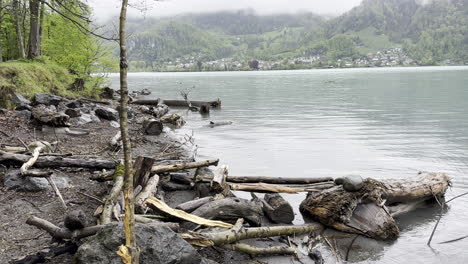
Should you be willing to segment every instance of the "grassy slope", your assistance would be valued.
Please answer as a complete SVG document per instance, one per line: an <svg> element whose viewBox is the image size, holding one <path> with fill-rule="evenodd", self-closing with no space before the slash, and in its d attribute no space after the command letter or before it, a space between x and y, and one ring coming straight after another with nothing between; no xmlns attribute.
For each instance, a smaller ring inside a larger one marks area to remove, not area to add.
<svg viewBox="0 0 468 264"><path fill-rule="evenodd" d="M9 100L11 93L19 93L30 99L32 98L35 93L50 93L69 97L73 97L79 95L87 95L87 90L74 92L67 89L74 81L76 77L68 72L66 69L50 62L45 63L41 62L22 62L16 61L14 62L6 62L0 63L0 107L11 107Z"/></svg>

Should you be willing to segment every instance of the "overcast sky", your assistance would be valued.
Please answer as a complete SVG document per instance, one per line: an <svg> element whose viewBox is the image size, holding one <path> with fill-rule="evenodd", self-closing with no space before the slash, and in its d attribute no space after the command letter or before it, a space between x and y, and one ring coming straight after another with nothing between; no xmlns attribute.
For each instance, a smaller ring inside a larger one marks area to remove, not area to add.
<svg viewBox="0 0 468 264"><path fill-rule="evenodd" d="M320 14L340 14L359 4L362 0L166 0L162 1L146 0L130 0L130 3L144 3L149 9L146 13L147 16L165 16L191 12L195 13L204 12L209 12L225 10L253 9L259 14L285 13L304 12L308 11ZM93 8L97 20L100 21L106 20L109 16L113 16L118 14L121 2L117 0L88 0L88 2ZM129 12L130 15L144 16L138 11L134 10Z"/></svg>

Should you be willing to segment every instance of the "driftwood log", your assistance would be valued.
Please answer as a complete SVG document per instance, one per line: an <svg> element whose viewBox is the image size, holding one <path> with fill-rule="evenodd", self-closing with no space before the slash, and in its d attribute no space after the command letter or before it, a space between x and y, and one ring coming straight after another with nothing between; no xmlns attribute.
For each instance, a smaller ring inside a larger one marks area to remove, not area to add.
<svg viewBox="0 0 468 264"><path fill-rule="evenodd" d="M63 167L80 167L84 168L107 169L111 169L115 168L115 162L110 160L90 159L78 159L66 158L54 156L40 156L35 163L34 167L42 168ZM15 165L19 166L28 161L32 156L21 154L14 154L6 152L0 150L0 164L4 164Z"/></svg>
<svg viewBox="0 0 468 264"><path fill-rule="evenodd" d="M286 177L279 177L259 176L227 176L227 181L235 183L258 183L281 184L307 184L323 182L330 182L334 179L330 177L322 177L310 178L306 177L302 178L296 177L297 178L290 177L292 178Z"/></svg>
<svg viewBox="0 0 468 264"><path fill-rule="evenodd" d="M221 100L219 99L212 101L190 101L191 105L196 107L200 107L203 105L208 105L213 108L220 108L221 106ZM162 100L161 104L162 103L163 103L170 107L188 107L189 105L186 100Z"/></svg>
<svg viewBox="0 0 468 264"><path fill-rule="evenodd" d="M190 213L193 215L199 216L203 218L216 220L220 220L225 222L234 223L240 218L244 219L248 222L250 226L260 226L262 219L263 215L262 204L257 201L250 201L245 199L239 198L234 198L231 197L217 200L205 204ZM186 228L191 229L195 227L194 225L187 225Z"/></svg>
<svg viewBox="0 0 468 264"><path fill-rule="evenodd" d="M241 240L253 238L263 238L277 236L299 235L319 231L323 229L322 224L296 225L281 226L261 227L244 228L242 225L242 219L241 219L229 230L219 232L195 233L183 233L181 237L193 245L205 247L210 246L217 246L235 243Z"/></svg>
<svg viewBox="0 0 468 264"><path fill-rule="evenodd" d="M263 206L263 210L270 220L271 220L275 223L282 223L287 224L291 223L294 219L294 212L291 206L281 195L277 194L265 194L264 198L262 202L264 202Z"/></svg>
<svg viewBox="0 0 468 264"><path fill-rule="evenodd" d="M233 227L233 225L225 222L206 219L192 214L187 213L181 210L171 208L166 204L160 200L154 197L151 197L146 200L147 205L154 209L175 217L200 225L208 226L213 227L220 227L229 228Z"/></svg>
<svg viewBox="0 0 468 264"><path fill-rule="evenodd" d="M390 213L393 207L397 209L399 204L429 200L434 198L443 196L450 185L450 179L445 173L433 173L421 172L415 178L396 180L388 180L378 181L370 178L365 180L363 186L360 190L353 192L345 191L341 185L315 193L310 193L306 199L302 202L300 208L302 213L312 216L325 225L342 231L361 234L372 238L383 239L396 239L399 234L399 230L394 219Z"/></svg>
<svg viewBox="0 0 468 264"><path fill-rule="evenodd" d="M182 210L186 212L191 212L207 203L214 201L214 198L211 196L207 196L209 197L205 197L197 199L180 204L176 206L176 209L178 209Z"/></svg>
<svg viewBox="0 0 468 264"><path fill-rule="evenodd" d="M129 103L132 103L130 104L145 105L152 105L156 106L161 103L161 101L158 97L158 99L153 99L139 100L135 100Z"/></svg>
<svg viewBox="0 0 468 264"><path fill-rule="evenodd" d="M209 160L198 162L193 162L181 163L170 165L157 165L153 166L152 171L152 173L163 173L174 172L182 170L196 168L210 166L217 166L219 161L218 159L216 160Z"/></svg>
<svg viewBox="0 0 468 264"><path fill-rule="evenodd" d="M145 134L150 135L160 135L162 132L164 127L162 122L159 120L152 118L151 119L147 119L143 121L143 130Z"/></svg>

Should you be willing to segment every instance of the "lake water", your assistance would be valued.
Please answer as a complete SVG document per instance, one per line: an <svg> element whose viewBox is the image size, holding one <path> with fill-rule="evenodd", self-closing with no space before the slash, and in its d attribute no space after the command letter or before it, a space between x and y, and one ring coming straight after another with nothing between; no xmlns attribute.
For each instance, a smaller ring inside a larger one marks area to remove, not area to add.
<svg viewBox="0 0 468 264"><path fill-rule="evenodd" d="M326 176L337 177L349 174L359 174L364 177L383 178L413 177L418 171L440 171L448 173L453 179L453 187L447 191L447 199L468 190L468 67L423 67L417 68L341 69L255 72L173 73L129 73L129 86L131 90L147 88L153 91L152 97L172 99L181 99L180 91L192 87L190 99L213 100L219 97L222 101L222 109L212 111L208 118L181 110L189 122L179 133L193 133L199 147L198 158L220 158L221 163L229 165L231 175L258 175L292 177L315 177ZM395 243L382 243L382 249L366 262L377 263L468 263L468 239L446 244L440 242L468 235L468 195L452 201L443 216L432 243L432 248L425 246L436 220L437 209L419 210L399 219L401 236ZM210 120L217 121L232 121L233 125L213 128L206 127ZM286 196L296 209L304 198L305 194ZM118 75L110 75L111 87L118 88ZM298 216L294 223L302 224L302 218Z"/></svg>

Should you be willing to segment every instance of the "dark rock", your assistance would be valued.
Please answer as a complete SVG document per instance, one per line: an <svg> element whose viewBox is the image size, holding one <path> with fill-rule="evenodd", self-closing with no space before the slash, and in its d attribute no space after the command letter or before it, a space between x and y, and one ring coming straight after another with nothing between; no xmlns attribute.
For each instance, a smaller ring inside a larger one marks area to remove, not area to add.
<svg viewBox="0 0 468 264"><path fill-rule="evenodd" d="M172 182L164 182L166 183L162 183L162 189L166 191L171 191L186 190L190 190L194 188L190 185L181 184Z"/></svg>
<svg viewBox="0 0 468 264"><path fill-rule="evenodd" d="M150 95L151 93L151 91L150 90L145 88L146 89L142 89L140 92L141 95Z"/></svg>
<svg viewBox="0 0 468 264"><path fill-rule="evenodd" d="M14 109L18 111L26 110L31 111L32 109L31 105L27 104L23 104L18 106Z"/></svg>
<svg viewBox="0 0 468 264"><path fill-rule="evenodd" d="M104 89L103 87L102 93L101 91L100 97L104 99L112 99L114 98L115 90L114 90L109 87L105 87Z"/></svg>
<svg viewBox="0 0 468 264"><path fill-rule="evenodd" d="M2 108L0 108L0 114L4 114L8 111L6 109Z"/></svg>
<svg viewBox="0 0 468 264"><path fill-rule="evenodd" d="M11 98L12 102L17 106L26 105L30 105L31 103L31 102L20 94L14 93Z"/></svg>
<svg viewBox="0 0 468 264"><path fill-rule="evenodd" d="M60 102L58 106L56 108L58 112L64 112L69 108L67 107L65 102Z"/></svg>
<svg viewBox="0 0 468 264"><path fill-rule="evenodd" d="M19 111L16 111L16 115L22 117L26 117L24 118L30 119L32 115L31 111L27 110L23 110Z"/></svg>
<svg viewBox="0 0 468 264"><path fill-rule="evenodd" d="M323 264L324 262L324 260L322 256L321 252L316 249L311 249L308 254L310 258L314 261L315 264Z"/></svg>
<svg viewBox="0 0 468 264"><path fill-rule="evenodd" d="M9 171L4 177L5 177L4 185L7 189L19 191L30 192L36 192L48 190L52 190L52 189L46 178L29 177L25 177L20 174L19 170ZM69 186L68 180L64 177L54 177L54 173L52 176L54 181L58 188L62 189L63 188L68 188Z"/></svg>
<svg viewBox="0 0 468 264"><path fill-rule="evenodd" d="M69 213L65 216L64 223L65 227L69 229L70 230L74 230L81 229L87 226L87 222L86 215L82 210L74 210Z"/></svg>
<svg viewBox="0 0 468 264"><path fill-rule="evenodd" d="M81 101L77 100L74 100L66 104L66 107L71 108L79 108L83 106L83 103Z"/></svg>
<svg viewBox="0 0 468 264"><path fill-rule="evenodd" d="M114 109L100 106L95 109L95 112L98 117L108 120L118 121L118 112Z"/></svg>
<svg viewBox="0 0 468 264"><path fill-rule="evenodd" d="M65 114L69 116L71 118L73 118L81 116L81 111L79 109L69 108L65 110Z"/></svg>
<svg viewBox="0 0 468 264"><path fill-rule="evenodd" d="M140 263L167 264L173 264L177 263L184 264L192 264L211 263L205 262L195 249L187 242L166 226L153 226L140 224L136 224L135 228L137 244L140 250ZM75 263L80 264L118 264L122 263L120 257L115 253L119 246L125 244L125 238L122 224L113 224L107 226L101 231L82 245L80 247L75 255Z"/></svg>
<svg viewBox="0 0 468 264"><path fill-rule="evenodd" d="M34 103L36 104L53 105L58 106L60 102L62 102L66 101L66 99L62 97L54 95L43 93L37 93L35 94Z"/></svg>
<svg viewBox="0 0 468 264"><path fill-rule="evenodd" d="M343 184L343 189L349 192L354 192L360 190L364 185L363 178L359 175L348 175L344 177L343 176L343 181L342 186Z"/></svg>

